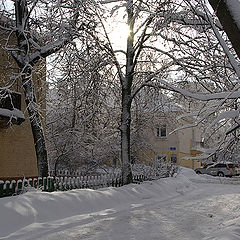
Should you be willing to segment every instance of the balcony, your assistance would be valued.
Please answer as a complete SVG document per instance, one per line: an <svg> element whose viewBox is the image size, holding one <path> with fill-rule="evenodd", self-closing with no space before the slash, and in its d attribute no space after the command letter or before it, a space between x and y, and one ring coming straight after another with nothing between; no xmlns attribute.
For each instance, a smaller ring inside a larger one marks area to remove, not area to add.
<svg viewBox="0 0 240 240"><path fill-rule="evenodd" d="M204 142L200 141L202 142L196 141L192 141L192 145L191 150L200 150L204 148Z"/></svg>

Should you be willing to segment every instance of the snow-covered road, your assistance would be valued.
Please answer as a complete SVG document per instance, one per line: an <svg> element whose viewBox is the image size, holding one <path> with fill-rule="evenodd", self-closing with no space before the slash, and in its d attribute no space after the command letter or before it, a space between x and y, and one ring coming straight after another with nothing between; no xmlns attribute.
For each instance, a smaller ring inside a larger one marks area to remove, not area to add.
<svg viewBox="0 0 240 240"><path fill-rule="evenodd" d="M177 239L182 240L194 240L203 239L211 234L216 235L215 231L219 231L223 227L230 224L228 222L240 216L240 201L239 186L223 186L219 184L215 186L201 184L198 189L184 195L161 202L143 206L133 205L131 209L124 210L117 212L111 209L101 212L94 213L87 216L82 216L71 218L63 224L53 230L51 228L44 234L30 234L28 238L25 233L25 239L52 240L66 240L70 239L93 240L148 240L158 240L156 239L167 240ZM223 236L223 239L230 239Z"/></svg>
<svg viewBox="0 0 240 240"><path fill-rule="evenodd" d="M56 216L56 220L50 220L43 221L43 215L41 221L36 217L34 223L25 226L15 231L14 230L7 236L0 239L43 240L69 240L73 239L90 240L171 240L225 239L224 240L240 239L240 185L210 183L212 184L202 183L204 178L200 176L195 176L187 171L187 176L179 176L170 180L166 179L157 181L153 183L148 183L116 189L112 192L106 189L103 193L108 195L108 199L103 200L107 204L103 206L102 199L93 197L97 194L92 191L89 200L94 209L91 211L83 201L82 204L86 206L85 211L81 210L67 217L57 217L61 213L55 212ZM65 199L66 205L73 199ZM73 208L76 208L75 202L73 200ZM122 201L117 201L115 196ZM126 201L123 204L124 196ZM115 204L111 201L115 199ZM35 209L39 203L36 203Z"/></svg>

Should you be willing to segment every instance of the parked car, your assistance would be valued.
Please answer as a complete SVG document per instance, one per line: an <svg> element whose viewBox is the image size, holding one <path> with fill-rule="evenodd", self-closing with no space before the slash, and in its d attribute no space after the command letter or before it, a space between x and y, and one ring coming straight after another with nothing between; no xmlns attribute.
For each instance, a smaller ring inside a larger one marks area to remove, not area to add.
<svg viewBox="0 0 240 240"><path fill-rule="evenodd" d="M195 172L198 174L208 174L208 175L224 177L225 176L229 177L236 176L240 175L240 169L238 165L234 163L210 163L203 167L195 169Z"/></svg>
<svg viewBox="0 0 240 240"><path fill-rule="evenodd" d="M209 167L215 164L216 163L209 163L199 168L195 169L195 172L198 174L207 174L208 169L207 171L208 167Z"/></svg>

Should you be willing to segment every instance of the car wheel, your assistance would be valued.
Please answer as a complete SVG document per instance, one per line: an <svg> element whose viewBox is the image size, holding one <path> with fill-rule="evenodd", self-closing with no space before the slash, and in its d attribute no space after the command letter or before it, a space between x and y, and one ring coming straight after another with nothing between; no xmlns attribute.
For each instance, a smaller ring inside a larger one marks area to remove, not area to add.
<svg viewBox="0 0 240 240"><path fill-rule="evenodd" d="M220 177L224 177L224 173L222 172L218 172L218 176Z"/></svg>
<svg viewBox="0 0 240 240"><path fill-rule="evenodd" d="M200 171L196 171L196 174L201 174L201 172Z"/></svg>

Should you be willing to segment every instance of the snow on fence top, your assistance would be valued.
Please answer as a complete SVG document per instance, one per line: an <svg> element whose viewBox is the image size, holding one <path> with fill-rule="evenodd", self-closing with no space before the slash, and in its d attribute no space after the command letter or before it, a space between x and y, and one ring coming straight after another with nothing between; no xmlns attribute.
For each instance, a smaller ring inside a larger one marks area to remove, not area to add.
<svg viewBox="0 0 240 240"><path fill-rule="evenodd" d="M106 187L118 187L122 186L122 178L120 174L105 174L103 175L90 176L70 177L69 176L63 177L51 177L37 178L31 179L33 178L18 180L16 184L16 180L10 181L4 181L6 182L0 180L0 198L3 197L15 195L22 193L26 191L30 188L41 189L39 190L51 192L56 191L64 191L74 189L82 189L87 188L96 189ZM137 174L133 176L134 183L139 183L147 180L151 180L161 178L167 176L161 175L157 175L153 173L142 175L144 174Z"/></svg>

